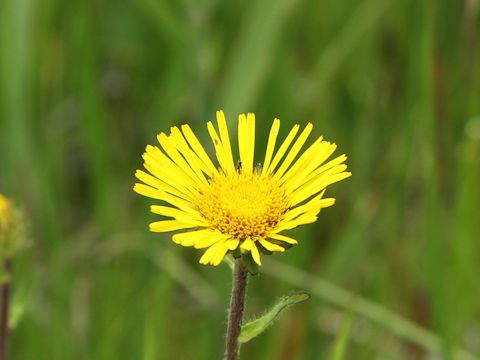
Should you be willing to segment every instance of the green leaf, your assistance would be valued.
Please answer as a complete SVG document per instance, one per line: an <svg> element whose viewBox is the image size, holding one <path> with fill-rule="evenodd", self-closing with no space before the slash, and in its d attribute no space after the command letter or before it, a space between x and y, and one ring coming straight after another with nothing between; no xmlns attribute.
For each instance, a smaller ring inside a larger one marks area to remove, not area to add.
<svg viewBox="0 0 480 360"><path fill-rule="evenodd" d="M258 274L258 264L254 261L250 252L242 254L242 259L245 266L251 275L255 275Z"/></svg>
<svg viewBox="0 0 480 360"><path fill-rule="evenodd" d="M235 261L232 255L230 254L229 254L225 256L223 260L230 268L233 271Z"/></svg>
<svg viewBox="0 0 480 360"><path fill-rule="evenodd" d="M273 324L273 323L278 317L281 311L288 307L301 302L308 300L310 296L307 292L302 291L280 298L274 306L266 313L262 316L254 320L243 325L241 329L241 333L239 337L239 343L246 343L260 334Z"/></svg>
<svg viewBox="0 0 480 360"><path fill-rule="evenodd" d="M351 328L352 319L352 315L351 313L343 317L346 319L344 320L341 328L331 352L329 359L332 360L344 360L346 353L346 349Z"/></svg>

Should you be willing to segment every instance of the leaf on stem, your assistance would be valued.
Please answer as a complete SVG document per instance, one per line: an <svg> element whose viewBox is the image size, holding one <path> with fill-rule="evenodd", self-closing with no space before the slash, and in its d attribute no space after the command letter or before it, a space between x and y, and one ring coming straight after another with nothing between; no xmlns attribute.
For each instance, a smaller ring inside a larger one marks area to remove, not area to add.
<svg viewBox="0 0 480 360"><path fill-rule="evenodd" d="M239 343L246 343L260 334L273 324L274 321L278 318L280 313L286 308L296 304L300 303L309 299L310 295L306 291L302 291L289 295L285 296L279 299L275 305L267 312L262 316L252 321L248 322L241 327L241 333L239 337Z"/></svg>

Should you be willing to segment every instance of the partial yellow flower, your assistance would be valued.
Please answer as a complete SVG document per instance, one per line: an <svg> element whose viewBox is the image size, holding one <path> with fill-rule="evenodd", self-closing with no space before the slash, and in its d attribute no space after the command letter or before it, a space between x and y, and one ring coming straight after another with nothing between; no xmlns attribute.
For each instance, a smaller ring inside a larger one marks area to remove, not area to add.
<svg viewBox="0 0 480 360"><path fill-rule="evenodd" d="M12 207L9 200L1 194L0 195L0 233L1 233L5 234L10 226L12 217Z"/></svg>
<svg viewBox="0 0 480 360"><path fill-rule="evenodd" d="M24 227L24 220L22 211L15 206L8 198L0 194L0 262L6 259L12 258L15 254L27 245L25 238ZM0 268L0 284L2 281L2 272Z"/></svg>
<svg viewBox="0 0 480 360"><path fill-rule="evenodd" d="M254 164L255 128L255 114L240 114L238 124L238 136L239 162L235 162L226 121L223 111L217 111L217 129L210 121L206 124L215 149L217 165L213 162L189 126L172 127L169 136L162 132L157 136L160 146L147 146L143 156L146 172L138 169L135 175L142 183L135 184L134 191L142 195L163 201L163 205L152 205L151 212L168 218L150 224L150 231L157 232L184 231L173 234L173 241L178 244L206 250L200 260L201 264L219 265L227 253L232 252L236 257L249 252L256 263L261 266L260 253L282 252L291 245L298 244L296 240L281 233L299 226L316 221L320 210L334 204L335 198L323 198L327 186L351 176L344 163L347 158L344 154L326 162L336 149L336 145L319 138L302 152L301 151L313 127L310 122L299 135L300 125L294 126L275 152L281 120L274 119L270 132L263 166Z"/></svg>

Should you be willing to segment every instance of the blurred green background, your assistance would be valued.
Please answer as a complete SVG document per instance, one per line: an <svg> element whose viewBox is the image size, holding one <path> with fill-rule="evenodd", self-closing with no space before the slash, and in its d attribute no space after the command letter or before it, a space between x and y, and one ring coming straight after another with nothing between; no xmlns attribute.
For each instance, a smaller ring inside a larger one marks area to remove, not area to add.
<svg viewBox="0 0 480 360"><path fill-rule="evenodd" d="M263 150L272 118L282 118L282 136L293 123L314 122L314 133L339 144L338 154L346 153L353 177L329 188L327 195L337 197L337 205L322 212L319 221L294 232L301 244L265 263L261 274L251 279L247 304L247 318L253 318L282 294L301 289L310 290L313 299L288 311L276 325L242 348L242 359L330 359L335 341L347 339L345 359L475 359L480 353L480 205L480 26L480 1L306 0L218 1L114 0L4 0L0 2L0 192L15 199L27 214L31 246L14 261L11 360L113 359L218 359L222 357L231 272L225 264L217 268L198 265L199 251L174 245L168 235L149 233L147 224L155 218L147 212L150 201L133 194L134 170L142 166L141 155L146 144L155 142L155 134L186 122L209 144L205 124L219 108L226 109L232 135L238 112L257 113L257 148ZM340 338L346 314L352 314L351 332Z"/></svg>

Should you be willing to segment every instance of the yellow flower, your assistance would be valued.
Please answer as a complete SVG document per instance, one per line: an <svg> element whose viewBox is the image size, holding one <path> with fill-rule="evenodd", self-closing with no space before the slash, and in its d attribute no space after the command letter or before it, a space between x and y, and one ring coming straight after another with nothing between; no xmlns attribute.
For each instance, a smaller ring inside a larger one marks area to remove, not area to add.
<svg viewBox="0 0 480 360"><path fill-rule="evenodd" d="M23 213L6 197L0 194L0 262L6 259L12 258L15 254L27 245L26 241L25 241ZM0 272L0 284L2 280L1 271Z"/></svg>
<svg viewBox="0 0 480 360"><path fill-rule="evenodd" d="M8 199L1 194L0 195L0 234L5 234L10 226L11 221L12 217L12 210L11 205Z"/></svg>
<svg viewBox="0 0 480 360"><path fill-rule="evenodd" d="M254 164L255 128L255 114L239 115L238 134L239 162L235 163L226 122L223 111L217 111L217 130L210 121L207 125L215 150L218 167L213 162L188 125L171 128L170 136L162 132L157 136L160 146L147 146L143 156L146 172L137 169L136 176L142 183L136 183L133 190L142 195L163 201L164 205L152 205L151 212L168 218L150 224L150 231L157 232L183 231L173 235L173 241L178 244L206 250L200 260L202 264L219 265L228 252L233 252L235 257L250 252L256 264L261 265L260 253L281 252L298 241L281 233L301 225L315 222L321 209L334 204L334 198L323 198L327 186L350 176L344 163L347 157L342 155L325 163L335 150L336 145L319 138L301 153L302 148L314 126L310 122L297 137L301 126L295 125L275 152L275 147L281 120L274 119L270 132L263 166Z"/></svg>

